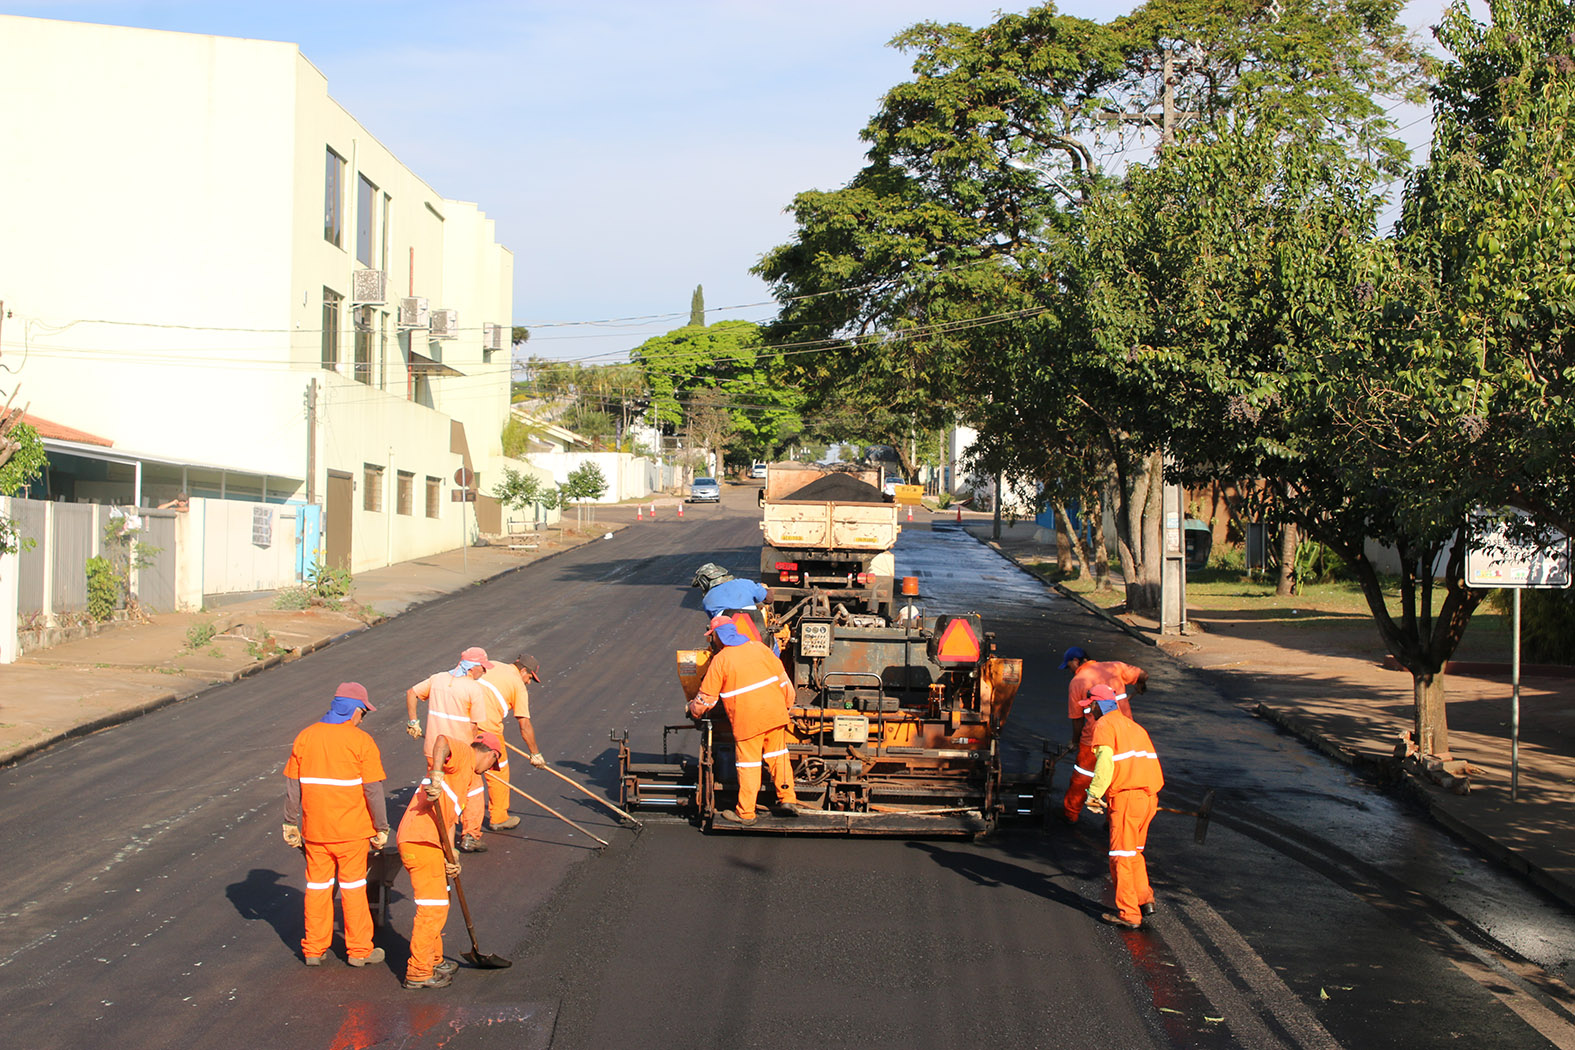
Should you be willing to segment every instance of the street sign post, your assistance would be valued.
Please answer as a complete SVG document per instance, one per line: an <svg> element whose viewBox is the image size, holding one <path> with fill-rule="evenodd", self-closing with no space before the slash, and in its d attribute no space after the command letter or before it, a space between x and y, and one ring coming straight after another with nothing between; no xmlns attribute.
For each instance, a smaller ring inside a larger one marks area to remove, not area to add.
<svg viewBox="0 0 1575 1050"><path fill-rule="evenodd" d="M1496 513L1477 509L1468 518L1468 544L1465 562L1465 582L1468 587L1510 589L1512 596L1511 801L1518 801L1518 744L1520 703L1521 591L1525 589L1559 589L1571 587L1571 539L1555 527L1538 525L1525 512L1510 507Z"/></svg>

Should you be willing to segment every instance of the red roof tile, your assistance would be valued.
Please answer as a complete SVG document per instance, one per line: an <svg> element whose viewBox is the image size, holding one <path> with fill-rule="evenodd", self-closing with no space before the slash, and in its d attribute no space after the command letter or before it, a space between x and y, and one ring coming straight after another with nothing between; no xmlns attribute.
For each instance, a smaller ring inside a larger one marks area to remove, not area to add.
<svg viewBox="0 0 1575 1050"><path fill-rule="evenodd" d="M22 421L33 427L42 438L108 447L113 446L113 441L90 433L24 413Z"/></svg>

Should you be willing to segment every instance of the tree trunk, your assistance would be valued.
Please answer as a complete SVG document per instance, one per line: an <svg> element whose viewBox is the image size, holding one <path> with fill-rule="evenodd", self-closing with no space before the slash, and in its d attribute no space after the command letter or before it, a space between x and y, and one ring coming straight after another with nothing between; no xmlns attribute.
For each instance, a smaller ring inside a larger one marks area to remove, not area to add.
<svg viewBox="0 0 1575 1050"><path fill-rule="evenodd" d="M1280 561L1277 579L1276 594L1280 596L1288 596L1295 593L1295 559L1300 540L1298 527L1294 523L1287 521L1282 526L1280 541Z"/></svg>
<svg viewBox="0 0 1575 1050"><path fill-rule="evenodd" d="M1097 499L1087 501L1096 508L1091 520L1087 522L1088 538L1093 550L1094 570L1097 588L1101 590L1111 590L1109 552L1104 525L1106 510L1112 504L1108 487L1101 490Z"/></svg>
<svg viewBox="0 0 1575 1050"><path fill-rule="evenodd" d="M1444 673L1440 671L1433 674L1413 674L1414 702L1414 740L1421 754L1446 760L1450 758L1445 696Z"/></svg>
<svg viewBox="0 0 1575 1050"><path fill-rule="evenodd" d="M1136 472L1126 478L1126 491L1119 492L1122 503L1118 510L1118 534L1128 610L1136 613L1153 616L1159 609L1163 455L1156 450L1145 457Z"/></svg>
<svg viewBox="0 0 1575 1050"><path fill-rule="evenodd" d="M997 542L1001 540L1002 494L1002 474L997 470L994 480L994 505L993 516L992 539Z"/></svg>
<svg viewBox="0 0 1575 1050"><path fill-rule="evenodd" d="M1057 534L1058 566L1064 575L1070 573L1069 562L1075 557L1078 568L1078 578L1083 581L1094 578L1093 567L1090 560L1087 546L1081 533L1074 527L1068 510L1064 502L1055 502L1054 509L1058 524Z"/></svg>
<svg viewBox="0 0 1575 1050"><path fill-rule="evenodd" d="M1210 516L1212 551L1223 551L1229 541L1229 527L1231 516L1229 502L1226 493L1226 484L1222 482L1214 482L1212 489L1212 506Z"/></svg>

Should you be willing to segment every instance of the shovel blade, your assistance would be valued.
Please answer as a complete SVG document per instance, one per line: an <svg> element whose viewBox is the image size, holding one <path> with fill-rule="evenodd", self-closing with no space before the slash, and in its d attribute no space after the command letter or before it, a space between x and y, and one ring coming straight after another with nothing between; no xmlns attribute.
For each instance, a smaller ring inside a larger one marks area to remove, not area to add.
<svg viewBox="0 0 1575 1050"><path fill-rule="evenodd" d="M1215 799L1215 789L1210 789L1205 795L1197 813L1197 820L1195 828L1195 843L1201 845L1205 843L1207 833Z"/></svg>
<svg viewBox="0 0 1575 1050"><path fill-rule="evenodd" d="M512 966L512 960L494 954L475 952L465 952L462 956L476 968L487 969L503 969Z"/></svg>

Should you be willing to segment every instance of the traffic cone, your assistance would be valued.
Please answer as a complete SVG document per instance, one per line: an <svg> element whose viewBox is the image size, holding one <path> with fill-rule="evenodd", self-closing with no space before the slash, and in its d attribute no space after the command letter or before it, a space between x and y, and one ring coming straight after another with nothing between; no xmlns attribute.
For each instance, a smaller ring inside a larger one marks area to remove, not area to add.
<svg viewBox="0 0 1575 1050"><path fill-rule="evenodd" d="M643 508L637 506L637 521L643 521L644 516L643 512Z"/></svg>
<svg viewBox="0 0 1575 1050"><path fill-rule="evenodd" d="M650 516L652 520L655 520L657 516L655 504L653 500L650 506Z"/></svg>
<svg viewBox="0 0 1575 1050"><path fill-rule="evenodd" d="M956 509L956 523L962 523L961 503L958 503Z"/></svg>
<svg viewBox="0 0 1575 1050"><path fill-rule="evenodd" d="M909 522L913 521L913 510L911 504L907 506L906 520Z"/></svg>
<svg viewBox="0 0 1575 1050"><path fill-rule="evenodd" d="M682 503L680 503L677 508L677 517L681 520L684 516L684 509Z"/></svg>

